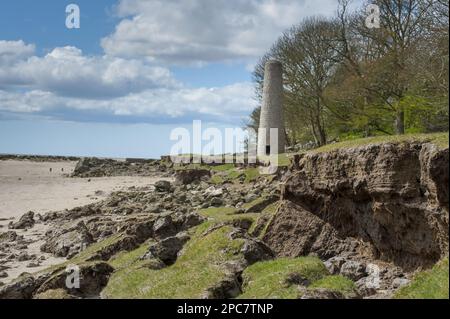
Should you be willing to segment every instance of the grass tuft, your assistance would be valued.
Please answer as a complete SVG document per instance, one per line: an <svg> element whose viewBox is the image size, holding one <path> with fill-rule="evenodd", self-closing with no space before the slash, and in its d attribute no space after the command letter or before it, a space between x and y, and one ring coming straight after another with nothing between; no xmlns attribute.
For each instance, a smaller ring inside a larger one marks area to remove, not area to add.
<svg viewBox="0 0 450 319"><path fill-rule="evenodd" d="M446 258L434 266L432 269L417 273L409 285L401 288L395 293L394 298L399 299L449 299L449 259Z"/></svg>

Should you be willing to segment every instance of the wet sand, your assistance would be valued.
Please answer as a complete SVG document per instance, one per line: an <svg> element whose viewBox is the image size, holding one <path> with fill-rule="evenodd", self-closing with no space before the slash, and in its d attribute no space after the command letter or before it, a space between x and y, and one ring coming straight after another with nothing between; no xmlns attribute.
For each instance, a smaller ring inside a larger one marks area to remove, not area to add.
<svg viewBox="0 0 450 319"><path fill-rule="evenodd" d="M0 161L0 233L8 231L7 225L11 221L16 221L25 213L29 211L42 214L51 211L59 211L89 204L104 199L113 191L124 190L133 186L140 187L152 184L160 178L135 176L125 177L75 178L66 177L74 170L76 162L38 162L10 160ZM8 275L7 279L1 277L0 281L6 283L15 278L23 272L36 272L66 259L56 258L40 252L39 247L43 243L41 239L47 230L45 225L38 223L31 229L26 231L20 230L14 230L20 235L24 235L26 239L30 239L34 241L25 251L29 254L34 254L47 257L38 268L28 268L29 261L21 262L14 260L5 264L9 268L5 270Z"/></svg>

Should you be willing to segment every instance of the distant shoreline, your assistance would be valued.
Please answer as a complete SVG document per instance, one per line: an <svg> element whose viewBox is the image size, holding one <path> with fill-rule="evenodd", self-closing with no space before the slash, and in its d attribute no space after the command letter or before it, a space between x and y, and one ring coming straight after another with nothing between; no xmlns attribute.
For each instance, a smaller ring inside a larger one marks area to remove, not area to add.
<svg viewBox="0 0 450 319"><path fill-rule="evenodd" d="M22 154L4 154L0 153L0 161L5 160L25 160L39 162L49 162L72 161L78 161L83 158L90 158L107 159L121 161L137 162L146 161L153 161L157 159L145 158L113 158L105 157L83 156L75 156L53 155L44 155Z"/></svg>

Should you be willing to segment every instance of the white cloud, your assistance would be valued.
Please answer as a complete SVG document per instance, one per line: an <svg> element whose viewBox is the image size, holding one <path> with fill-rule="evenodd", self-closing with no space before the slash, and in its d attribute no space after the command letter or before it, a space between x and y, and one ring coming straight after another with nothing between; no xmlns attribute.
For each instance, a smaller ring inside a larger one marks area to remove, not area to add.
<svg viewBox="0 0 450 319"><path fill-rule="evenodd" d="M3 66L0 72L0 87L19 85L25 86L30 89L48 91L64 96L91 98L106 98L123 96L133 92L139 92L153 88L172 88L181 86L173 78L169 70L162 67L154 66L143 60L126 60L121 58L105 56L84 56L82 51L74 47L62 47L55 49L43 57L22 55L22 60L16 57L13 63ZM21 40L15 43L23 43Z"/></svg>
<svg viewBox="0 0 450 319"><path fill-rule="evenodd" d="M22 40L18 41L8 41L0 40L0 66L3 67L9 64L14 63L19 60L26 58L33 55L35 50L35 46L30 44L25 44Z"/></svg>
<svg viewBox="0 0 450 319"><path fill-rule="evenodd" d="M50 92L34 90L24 93L0 91L0 111L31 114L42 114L49 117L68 119L74 117L82 120L99 121L104 121L112 117L126 121L128 117L135 121L150 121L155 120L164 122L171 121L181 118L188 120L207 118L223 122L237 121L246 115L256 106L256 102L253 98L253 85L249 83L238 83L231 85L217 88L173 89L159 88L131 94L125 96L107 100L74 98L58 96ZM83 116L96 116L99 118L83 118Z"/></svg>
<svg viewBox="0 0 450 319"><path fill-rule="evenodd" d="M301 21L304 17L314 15L331 15L337 7L337 0L214 0L185 0L181 1L173 0L120 0L116 10L122 20L118 25L114 33L102 40L102 45L106 53L113 56L132 57L146 57L166 63L192 64L223 61L239 59L245 60L254 59L264 53L281 34L285 30Z"/></svg>

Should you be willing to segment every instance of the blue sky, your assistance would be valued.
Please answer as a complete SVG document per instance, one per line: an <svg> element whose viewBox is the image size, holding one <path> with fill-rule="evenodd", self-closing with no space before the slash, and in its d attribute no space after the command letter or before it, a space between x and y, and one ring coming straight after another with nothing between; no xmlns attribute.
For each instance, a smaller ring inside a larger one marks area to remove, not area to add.
<svg viewBox="0 0 450 319"><path fill-rule="evenodd" d="M251 76L252 67L258 59L286 29L310 15L331 15L336 8L336 0L234 0L42 0L38 1L16 0L2 2L0 13L0 153L45 154L121 157L156 157L168 153L173 142L169 138L171 130L177 127L190 127L193 120L201 120L208 126L227 127L240 126L256 104ZM67 29L65 7L71 3L77 4L81 11L81 29Z"/></svg>

